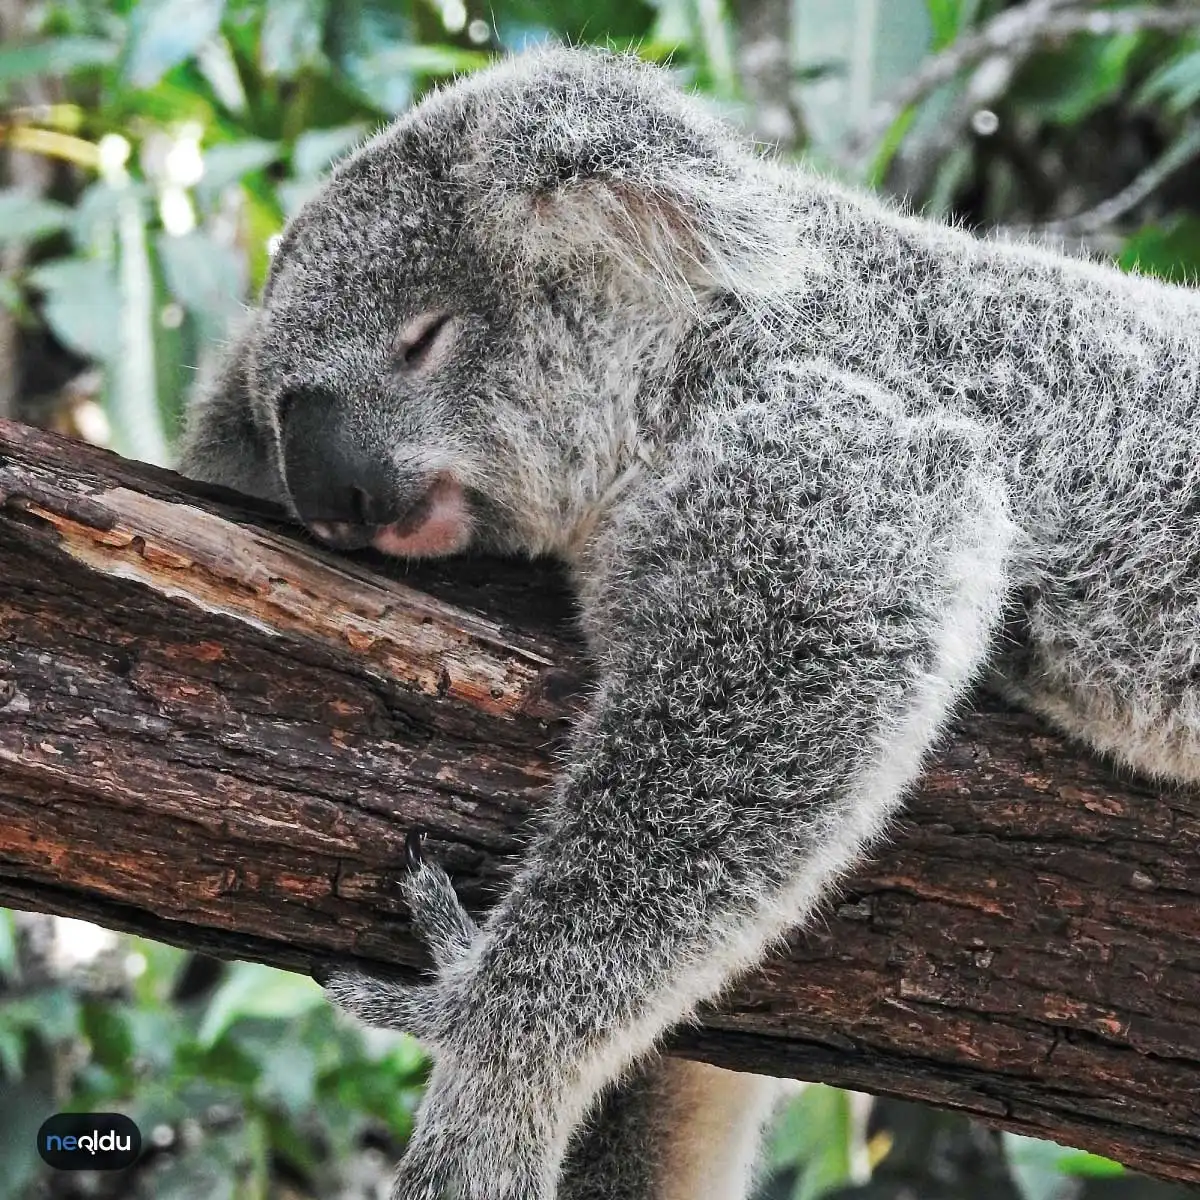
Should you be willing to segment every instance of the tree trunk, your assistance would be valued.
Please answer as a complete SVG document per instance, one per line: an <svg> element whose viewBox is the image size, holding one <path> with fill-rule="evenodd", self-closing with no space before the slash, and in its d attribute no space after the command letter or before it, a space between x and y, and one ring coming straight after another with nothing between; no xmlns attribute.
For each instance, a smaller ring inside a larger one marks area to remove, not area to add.
<svg viewBox="0 0 1200 1200"><path fill-rule="evenodd" d="M406 830L419 825L474 909L496 897L546 786L586 679L565 588L551 567L480 560L417 568L331 556L289 532L274 510L235 508L230 495L14 424L0 422L0 904L78 916L211 953L303 969L350 957L407 971L424 964L394 890ZM824 918L672 1044L682 1053L738 1068L824 1081L961 1108L1002 1126L1096 1150L1161 1176L1200 1181L1200 797L1121 778L1027 716L981 696L934 757L891 842L845 884Z"/></svg>

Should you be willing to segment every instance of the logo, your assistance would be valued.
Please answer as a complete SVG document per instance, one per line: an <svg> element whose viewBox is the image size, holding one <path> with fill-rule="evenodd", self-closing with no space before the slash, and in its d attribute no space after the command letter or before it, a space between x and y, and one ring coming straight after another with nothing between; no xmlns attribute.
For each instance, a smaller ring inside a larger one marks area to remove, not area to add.
<svg viewBox="0 0 1200 1200"><path fill-rule="evenodd" d="M131 1118L118 1113L61 1113L50 1117L41 1126L37 1135L37 1150L42 1159L50 1166L62 1170L118 1170L132 1165L138 1158L141 1148L141 1133Z"/></svg>

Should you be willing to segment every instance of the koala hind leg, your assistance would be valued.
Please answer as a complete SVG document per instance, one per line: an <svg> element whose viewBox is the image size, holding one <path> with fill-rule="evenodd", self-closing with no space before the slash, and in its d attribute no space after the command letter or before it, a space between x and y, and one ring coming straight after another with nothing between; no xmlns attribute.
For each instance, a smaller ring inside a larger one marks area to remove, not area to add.
<svg viewBox="0 0 1200 1200"><path fill-rule="evenodd" d="M750 1194L760 1156L763 1129L786 1085L776 1079L725 1070L703 1063L653 1055L642 1062L617 1086L609 1091L575 1135L559 1181L558 1200L742 1200Z"/></svg>

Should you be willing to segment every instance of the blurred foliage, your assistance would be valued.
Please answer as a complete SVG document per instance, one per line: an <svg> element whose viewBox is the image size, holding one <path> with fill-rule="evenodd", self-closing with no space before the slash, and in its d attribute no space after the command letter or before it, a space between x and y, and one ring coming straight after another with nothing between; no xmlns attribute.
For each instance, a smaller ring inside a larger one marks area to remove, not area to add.
<svg viewBox="0 0 1200 1200"><path fill-rule="evenodd" d="M0 381L23 417L82 433L135 457L166 462L193 372L264 280L274 236L313 190L329 163L440 80L548 35L637 48L753 127L754 111L743 111L735 11L715 0L444 0L8 0L0 11L0 131L9 185L0 192ZM375 1196L408 1131L425 1065L409 1039L364 1033L338 1018L309 981L245 963L217 965L150 942L121 938L101 956L109 971L52 969L37 951L37 920L0 912L0 1200L37 1197L228 1198ZM864 147L854 141L904 80L1008 8L1005 0L785 0L798 141L785 149L837 174L904 194L914 206L976 228L1053 226L1072 245L1174 280L1194 281L1200 266L1200 37L1145 31L1070 37L1012 53L971 58L952 80L927 89ZM960 1117L810 1086L785 1111L772 1141L765 1195L777 1200L886 1197L1146 1200L1186 1194L1124 1174L1107 1160L1027 1139L992 1134ZM135 1117L150 1143L142 1164L121 1177L48 1176L33 1153L33 1132L48 1113L67 1108L121 1110ZM1077 2L1100 11L1122 4Z"/></svg>
<svg viewBox="0 0 1200 1200"><path fill-rule="evenodd" d="M273 1196L373 1196L408 1136L426 1065L417 1043L403 1035L361 1030L335 1012L312 980L250 963L216 964L144 939L118 938L84 971L61 977L31 955L19 955L13 915L0 911L0 976L7 984L0 997L0 1199L73 1195L75 1176L49 1173L35 1153L34 1134L46 1116L56 1111L122 1111L136 1120L147 1148L135 1169L97 1176L84 1195L124 1200L251 1200ZM17 969L22 957L34 962L37 984Z"/></svg>

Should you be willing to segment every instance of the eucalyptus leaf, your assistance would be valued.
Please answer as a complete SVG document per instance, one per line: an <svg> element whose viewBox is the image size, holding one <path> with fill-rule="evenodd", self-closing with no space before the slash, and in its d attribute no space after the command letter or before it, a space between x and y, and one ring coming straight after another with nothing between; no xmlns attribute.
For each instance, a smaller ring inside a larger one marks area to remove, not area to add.
<svg viewBox="0 0 1200 1200"><path fill-rule="evenodd" d="M226 0L139 0L130 17L129 36L124 67L125 78L135 87L148 88L158 82L167 71L195 54L204 42L217 35Z"/></svg>
<svg viewBox="0 0 1200 1200"><path fill-rule="evenodd" d="M229 42L224 37L213 37L202 43L196 53L197 65L219 103L230 112L239 116L246 113L249 103L238 66Z"/></svg>
<svg viewBox="0 0 1200 1200"><path fill-rule="evenodd" d="M786 1106L772 1135L769 1148L771 1165L774 1170L792 1168L796 1171L797 1185L787 1200L813 1200L850 1180L853 1130L849 1093L823 1085L812 1084L805 1087L801 1095Z"/></svg>
<svg viewBox="0 0 1200 1200"><path fill-rule="evenodd" d="M450 75L478 70L490 61L490 56L482 51L475 51L445 44L396 43L362 60L358 66L361 73L380 75L396 72L406 74Z"/></svg>
<svg viewBox="0 0 1200 1200"><path fill-rule="evenodd" d="M328 7L328 0L266 0L260 48L261 67L267 75L294 76L300 69L318 61L321 56L322 31Z"/></svg>
<svg viewBox="0 0 1200 1200"><path fill-rule="evenodd" d="M131 191L122 196L118 214L118 262L119 314L117 353L110 357L106 393L106 407L112 428L113 448L125 456L158 465L166 465L169 460L168 439L158 403L157 344L160 328L146 226L146 207L137 194Z"/></svg>
<svg viewBox="0 0 1200 1200"><path fill-rule="evenodd" d="M41 265L29 272L27 279L45 296L39 311L53 333L65 346L86 358L103 362L111 358L117 350L120 321L120 300L113 264L92 258L73 257L55 260Z"/></svg>
<svg viewBox="0 0 1200 1200"><path fill-rule="evenodd" d="M281 148L278 142L252 138L241 139L208 147L203 153L204 173L197 190L209 196L278 160L281 154Z"/></svg>
<svg viewBox="0 0 1200 1200"><path fill-rule="evenodd" d="M106 179L99 179L82 190L72 211L72 237L77 247L83 251L89 251L100 257L111 257L115 255L115 231L121 194L121 190L113 186ZM125 187L133 187L145 195L149 194L138 185L128 181Z"/></svg>
<svg viewBox="0 0 1200 1200"><path fill-rule="evenodd" d="M81 70L106 66L116 60L120 48L115 42L99 38L83 37L61 37L46 41L0 46L0 87L18 81L39 76L65 77Z"/></svg>
<svg viewBox="0 0 1200 1200"><path fill-rule="evenodd" d="M327 1001L322 988L308 978L253 963L239 962L233 965L229 974L212 998L201 1022L197 1037L201 1045L213 1046L235 1021L246 1017L293 1017Z"/></svg>
<svg viewBox="0 0 1200 1200"><path fill-rule="evenodd" d="M28 319L30 315L29 310L21 290L10 276L0 274L0 307L14 317L22 321Z"/></svg>
<svg viewBox="0 0 1200 1200"><path fill-rule="evenodd" d="M241 260L232 248L216 241L204 232L195 231L179 237L162 234L155 241L167 286L174 298L198 316L202 323L207 341L217 341L224 335L231 320L240 310L246 286L245 271Z"/></svg>
<svg viewBox="0 0 1200 1200"><path fill-rule="evenodd" d="M264 1100L280 1103L289 1113L298 1114L311 1107L315 1099L317 1075L317 1059L312 1050L294 1039L290 1039L287 1043L278 1047L277 1052L270 1055L264 1062L256 1090Z"/></svg>
<svg viewBox="0 0 1200 1200"><path fill-rule="evenodd" d="M1139 92L1138 101L1143 104L1163 99L1172 112L1184 112L1200 101L1200 50L1194 50L1176 57L1151 75Z"/></svg>
<svg viewBox="0 0 1200 1200"><path fill-rule="evenodd" d="M14 916L11 910L0 908L0 975L9 979L16 979L20 971L17 949L17 942ZM2 285L10 282L0 277L0 303L3 303Z"/></svg>
<svg viewBox="0 0 1200 1200"><path fill-rule="evenodd" d="M963 0L925 0L933 35L932 40L932 49L937 50L942 49L955 39L959 31L964 13Z"/></svg>
<svg viewBox="0 0 1200 1200"><path fill-rule="evenodd" d="M0 1021L9 1028L27 1031L36 1030L46 1044L55 1044L76 1037L80 1031L81 1010L77 997L66 987L59 984L16 999L0 1000Z"/></svg>
<svg viewBox="0 0 1200 1200"><path fill-rule="evenodd" d="M1070 1182L1068 1172L1063 1171L1062 1164L1069 1159L1078 1159L1080 1152L1066 1148L1051 1142L1006 1132L1001 1137L1011 1174L1021 1193L1023 1200L1063 1200L1076 1194L1076 1189Z"/></svg>
<svg viewBox="0 0 1200 1200"><path fill-rule="evenodd" d="M292 153L292 172L298 179L309 180L320 175L336 160L363 140L367 130L366 124L357 123L328 129L317 129L305 132L296 139Z"/></svg>
<svg viewBox="0 0 1200 1200"><path fill-rule="evenodd" d="M1200 277L1200 217L1186 216L1165 223L1146 226L1128 239L1117 262L1124 269L1158 276L1175 282L1195 284Z"/></svg>
<svg viewBox="0 0 1200 1200"><path fill-rule="evenodd" d="M0 1079L6 1079L11 1083L19 1082L24 1073L24 1055L26 1040L22 1033L15 1028L6 1024L0 1018Z"/></svg>
<svg viewBox="0 0 1200 1200"><path fill-rule="evenodd" d="M1135 52L1140 44L1139 35L1129 34L1112 37L1077 37L1061 49L1036 55L1018 75L1013 86L1013 94L1029 105L1044 119L1067 125L1077 124L1097 108L1115 98L1125 86Z"/></svg>
<svg viewBox="0 0 1200 1200"><path fill-rule="evenodd" d="M27 192L15 189L2 189L0 193L0 245L36 241L69 228L72 218L72 211L68 206Z"/></svg>

